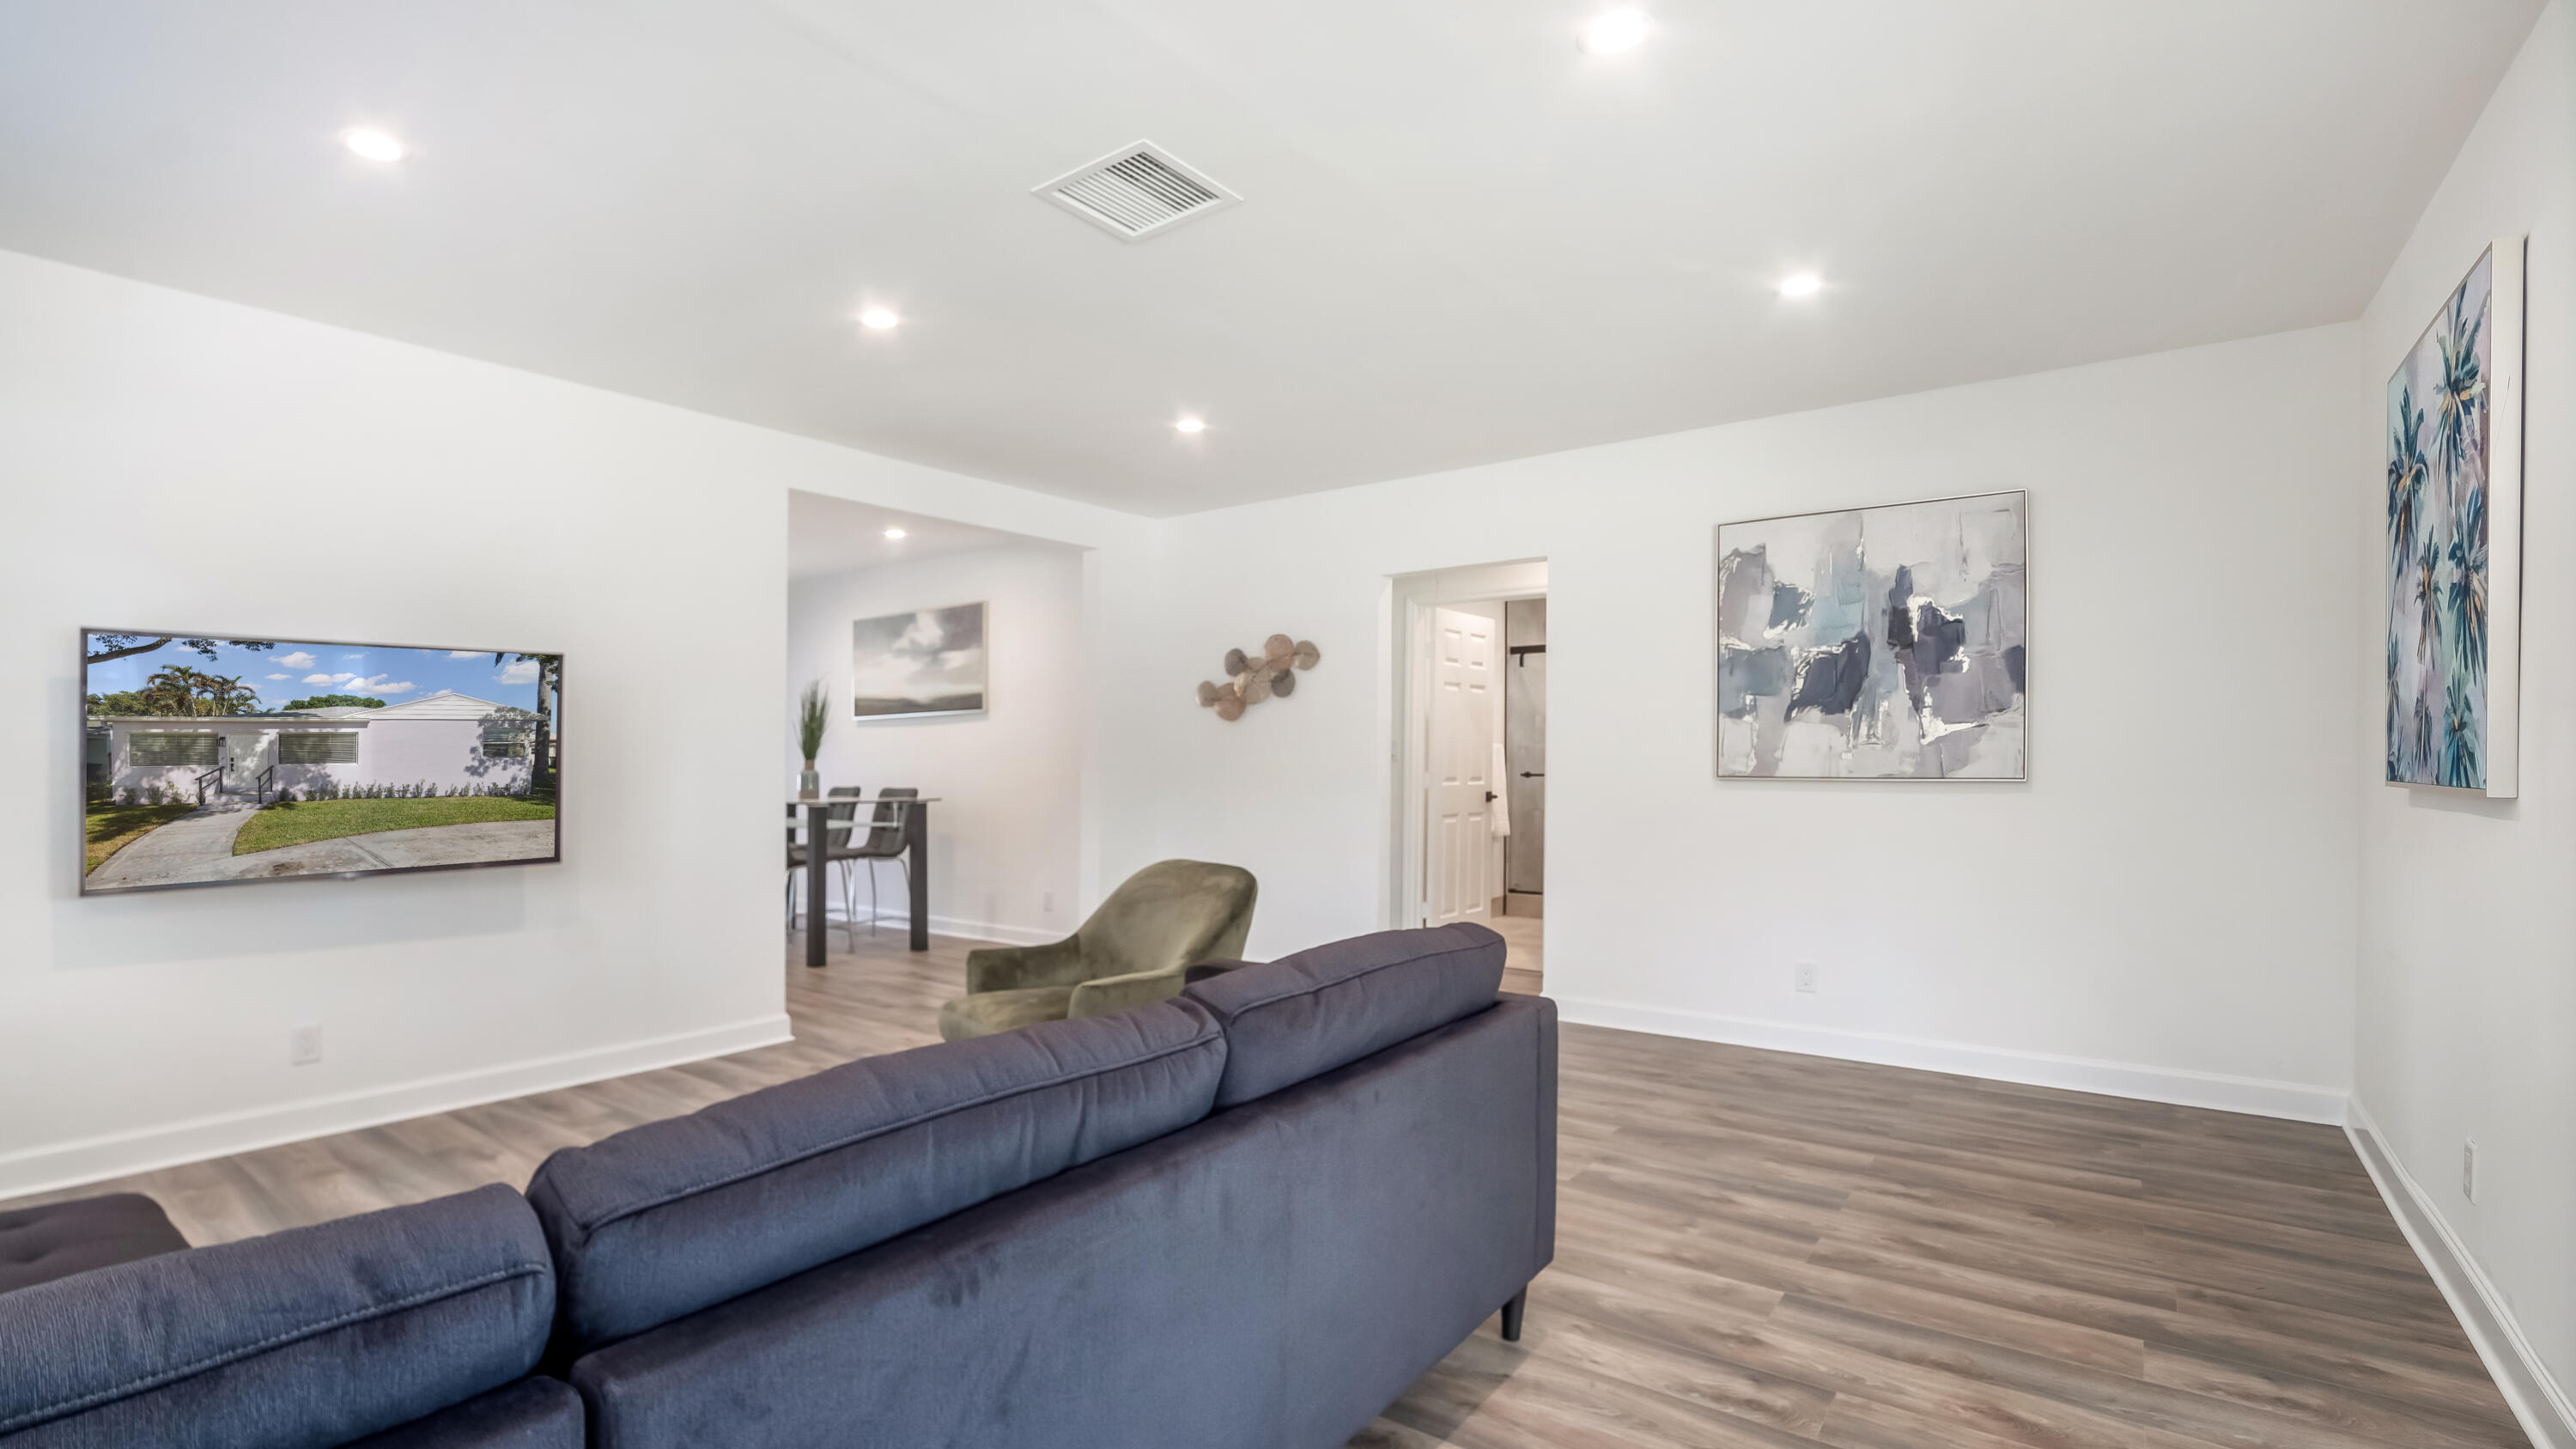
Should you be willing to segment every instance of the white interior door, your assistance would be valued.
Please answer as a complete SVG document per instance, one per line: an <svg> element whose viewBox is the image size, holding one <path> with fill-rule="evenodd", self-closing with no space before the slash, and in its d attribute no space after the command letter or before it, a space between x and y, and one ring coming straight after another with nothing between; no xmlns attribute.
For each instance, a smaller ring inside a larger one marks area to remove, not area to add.
<svg viewBox="0 0 2576 1449"><path fill-rule="evenodd" d="M1496 784L1491 774L1500 721L1496 692L1497 621L1482 615L1445 608L1433 609L1431 703L1428 713L1425 891L1426 914L1431 924L1490 919L1492 899L1502 891L1497 873L1498 852L1489 822Z"/></svg>

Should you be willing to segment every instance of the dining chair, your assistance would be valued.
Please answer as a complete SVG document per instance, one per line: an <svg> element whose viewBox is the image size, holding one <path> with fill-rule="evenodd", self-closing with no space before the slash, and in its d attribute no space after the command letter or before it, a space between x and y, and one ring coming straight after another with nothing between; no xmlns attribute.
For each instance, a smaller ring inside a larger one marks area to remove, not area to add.
<svg viewBox="0 0 2576 1449"><path fill-rule="evenodd" d="M858 833L854 827L849 830L827 830L822 846L827 864L840 864L843 883L845 941L855 950L855 892L849 862L859 857L844 842ZM789 925L794 924L796 883L806 870L808 843L797 842L799 806L788 806L786 865L787 874L786 893ZM831 787L825 798L852 801L827 807L826 821L854 821L858 809L855 799L866 794L862 786Z"/></svg>
<svg viewBox="0 0 2576 1449"><path fill-rule="evenodd" d="M902 872L909 902L909 864L906 854L906 814L910 807L896 802L919 798L917 787L884 787L877 792L879 801L863 844L856 841L858 830L849 832L854 842L840 858L865 863L870 883L870 918L871 936L877 933L878 902L875 866L882 861L894 861Z"/></svg>

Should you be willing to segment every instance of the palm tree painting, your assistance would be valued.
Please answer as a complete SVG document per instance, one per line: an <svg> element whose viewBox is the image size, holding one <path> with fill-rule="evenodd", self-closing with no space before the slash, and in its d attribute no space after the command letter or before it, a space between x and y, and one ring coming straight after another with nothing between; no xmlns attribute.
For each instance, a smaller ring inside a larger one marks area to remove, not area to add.
<svg viewBox="0 0 2576 1449"><path fill-rule="evenodd" d="M2519 539L2518 426L2504 460L2516 476L2496 477L2498 248L2489 251L2451 295L2388 382L2386 420L2386 777L2390 782L2486 790L2497 762L2494 710L2511 708L2513 680L2505 679L2500 694L2494 674L2510 666L2512 645L2498 631L2519 626L2508 617L2519 587L2499 588L2490 531L2503 509ZM2513 245L2509 294L2511 340L2519 346L2519 245Z"/></svg>

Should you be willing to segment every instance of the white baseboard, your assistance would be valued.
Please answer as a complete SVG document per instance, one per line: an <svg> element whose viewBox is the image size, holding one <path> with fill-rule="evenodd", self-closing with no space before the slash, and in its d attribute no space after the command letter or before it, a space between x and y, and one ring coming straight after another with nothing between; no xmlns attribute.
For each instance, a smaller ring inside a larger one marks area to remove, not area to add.
<svg viewBox="0 0 2576 1449"><path fill-rule="evenodd" d="M123 1176L724 1055L793 1040L788 1017L781 1014L624 1044L268 1107L201 1117L167 1125L0 1153L0 1198L52 1191Z"/></svg>
<svg viewBox="0 0 2576 1449"><path fill-rule="evenodd" d="M2535 1449L2576 1449L2576 1406L2539 1358L2508 1305L2423 1188L2386 1147L2384 1136L2361 1102L2355 1098L2345 1130L2391 1212L2455 1314Z"/></svg>
<svg viewBox="0 0 2576 1449"><path fill-rule="evenodd" d="M2336 1125L2344 1121L2346 1093L2338 1088L1988 1047L1953 1042L1556 995L1562 1020L1658 1034L2196 1107Z"/></svg>
<svg viewBox="0 0 2576 1449"><path fill-rule="evenodd" d="M974 921L933 914L929 922L930 930L935 934L997 944L1027 946L1051 944L1072 934L1071 928L1030 928L994 922ZM910 920L905 913L890 909L880 911L876 918L879 930L908 930ZM827 908L827 913L836 930L841 928L842 912ZM864 911L856 918L861 931L867 927L869 918Z"/></svg>

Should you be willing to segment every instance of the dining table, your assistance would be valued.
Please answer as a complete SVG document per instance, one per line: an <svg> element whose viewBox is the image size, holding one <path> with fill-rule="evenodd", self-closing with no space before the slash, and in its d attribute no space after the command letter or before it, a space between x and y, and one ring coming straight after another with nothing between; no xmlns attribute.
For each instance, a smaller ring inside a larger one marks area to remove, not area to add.
<svg viewBox="0 0 2576 1449"><path fill-rule="evenodd" d="M831 809L841 806L894 807L903 845L908 887L909 951L928 951L928 809L939 797L809 797L799 795L786 801L790 815L802 809L806 830L806 875L805 966L818 969L827 965L827 874L832 852L823 845L837 832L876 827L873 807L864 818L856 809L848 819L830 819Z"/></svg>

